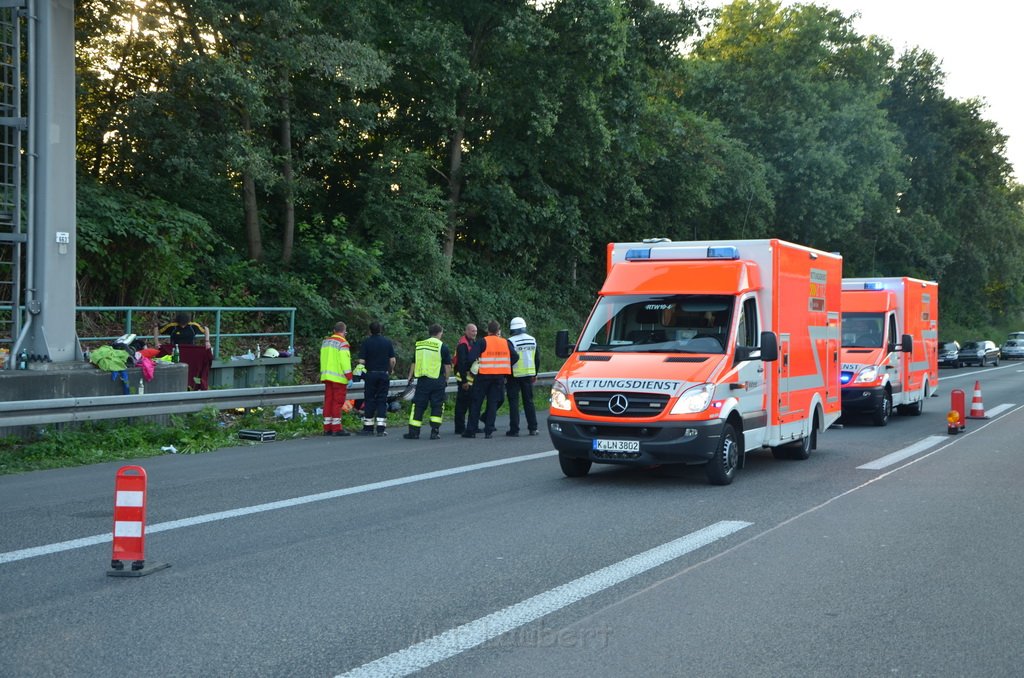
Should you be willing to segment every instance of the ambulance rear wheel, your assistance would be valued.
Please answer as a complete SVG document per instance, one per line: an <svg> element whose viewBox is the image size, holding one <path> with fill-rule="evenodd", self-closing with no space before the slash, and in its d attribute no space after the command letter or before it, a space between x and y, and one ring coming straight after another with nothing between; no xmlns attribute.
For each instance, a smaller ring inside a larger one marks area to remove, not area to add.
<svg viewBox="0 0 1024 678"><path fill-rule="evenodd" d="M812 451L817 447L817 419L816 416L808 435L793 443L770 448L773 456L776 460L805 460L809 458Z"/></svg>
<svg viewBox="0 0 1024 678"><path fill-rule="evenodd" d="M714 456L706 465L706 474L710 483L714 485L728 485L733 481L738 467L740 455L738 437L732 425L726 422L723 427L719 443Z"/></svg>
<svg viewBox="0 0 1024 678"><path fill-rule="evenodd" d="M923 395L924 391L922 393L922 399L908 405L900 406L899 410L900 414L907 416L919 416L922 414L924 405Z"/></svg>
<svg viewBox="0 0 1024 678"><path fill-rule="evenodd" d="M892 410L892 397L888 390L883 392L883 400L873 414L873 423L877 426L884 426L888 423Z"/></svg>
<svg viewBox="0 0 1024 678"><path fill-rule="evenodd" d="M791 459L801 460L805 460L809 458L812 452L816 447L817 425L815 420L808 435L803 438L799 443L791 446L787 450Z"/></svg>
<svg viewBox="0 0 1024 678"><path fill-rule="evenodd" d="M559 461L563 474L568 477L583 477L587 475L591 468L592 464L591 460L571 457L569 457L563 454L559 454Z"/></svg>

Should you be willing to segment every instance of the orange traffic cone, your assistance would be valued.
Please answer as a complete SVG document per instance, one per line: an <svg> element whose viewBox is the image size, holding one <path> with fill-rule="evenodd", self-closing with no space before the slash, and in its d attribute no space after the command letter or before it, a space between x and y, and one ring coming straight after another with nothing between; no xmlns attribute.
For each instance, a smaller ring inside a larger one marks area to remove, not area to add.
<svg viewBox="0 0 1024 678"><path fill-rule="evenodd" d="M982 398L980 385L980 381L976 381L970 411L967 418L982 419L986 419Z"/></svg>

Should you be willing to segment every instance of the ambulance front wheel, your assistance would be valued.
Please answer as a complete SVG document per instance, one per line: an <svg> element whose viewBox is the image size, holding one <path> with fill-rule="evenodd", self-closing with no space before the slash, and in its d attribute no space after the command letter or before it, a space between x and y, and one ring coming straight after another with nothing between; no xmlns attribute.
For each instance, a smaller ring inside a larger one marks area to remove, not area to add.
<svg viewBox="0 0 1024 678"><path fill-rule="evenodd" d="M738 467L740 455L738 437L734 428L731 423L724 423L718 446L713 457L706 465L706 474L710 483L714 485L728 485L733 481Z"/></svg>
<svg viewBox="0 0 1024 678"><path fill-rule="evenodd" d="M892 409L892 397L890 391L884 389L882 399L878 407L873 414L873 423L877 426L886 426L891 415Z"/></svg>
<svg viewBox="0 0 1024 678"><path fill-rule="evenodd" d="M592 466L592 460L570 457L560 453L559 458L561 469L564 475L568 477L583 477L588 474Z"/></svg>

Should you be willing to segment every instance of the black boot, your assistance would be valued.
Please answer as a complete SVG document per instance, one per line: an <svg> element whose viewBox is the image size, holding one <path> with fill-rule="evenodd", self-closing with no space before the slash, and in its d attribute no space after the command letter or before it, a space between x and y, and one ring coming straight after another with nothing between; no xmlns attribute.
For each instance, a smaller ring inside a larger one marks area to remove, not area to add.
<svg viewBox="0 0 1024 678"><path fill-rule="evenodd" d="M439 427L432 426L430 436L430 440L436 440L440 439Z"/></svg>
<svg viewBox="0 0 1024 678"><path fill-rule="evenodd" d="M404 439L420 439L420 427L410 425L407 433L403 435Z"/></svg>

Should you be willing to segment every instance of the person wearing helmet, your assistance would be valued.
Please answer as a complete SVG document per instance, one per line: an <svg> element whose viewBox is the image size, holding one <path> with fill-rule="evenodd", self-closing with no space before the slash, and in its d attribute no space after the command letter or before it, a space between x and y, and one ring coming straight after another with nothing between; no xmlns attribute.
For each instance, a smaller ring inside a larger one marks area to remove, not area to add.
<svg viewBox="0 0 1024 678"><path fill-rule="evenodd" d="M512 373L507 382L507 394L509 406L510 425L506 435L514 437L519 435L519 404L522 399L523 409L530 436L538 434L538 425L533 395L533 390L538 370L538 349L536 339L526 333L526 323L522 317L514 317L510 323L510 341L520 358L512 367Z"/></svg>
<svg viewBox="0 0 1024 678"><path fill-rule="evenodd" d="M422 425L422 419L429 402L431 410L430 415L431 440L440 439L439 431L441 426L447 380L451 369L451 357L449 348L440 340L444 330L440 324L434 323L429 328L429 338L416 342L414 363L410 367L408 381L416 380L409 420L409 430L403 437L407 439L419 439Z"/></svg>
<svg viewBox="0 0 1024 678"><path fill-rule="evenodd" d="M519 359L518 354L510 341L501 337L500 324L493 319L487 326L488 335L477 341L468 359L470 364L479 361L479 365L472 389L472 401L467 426L461 437L468 438L475 438L479 426L482 402L487 399L487 407L483 418L485 438L491 438L494 431L497 408L503 392L506 379L511 376L513 367Z"/></svg>

